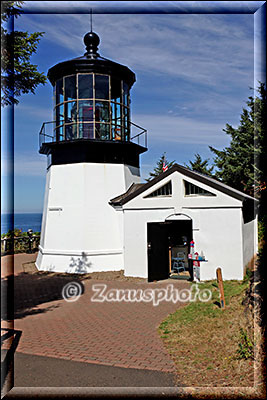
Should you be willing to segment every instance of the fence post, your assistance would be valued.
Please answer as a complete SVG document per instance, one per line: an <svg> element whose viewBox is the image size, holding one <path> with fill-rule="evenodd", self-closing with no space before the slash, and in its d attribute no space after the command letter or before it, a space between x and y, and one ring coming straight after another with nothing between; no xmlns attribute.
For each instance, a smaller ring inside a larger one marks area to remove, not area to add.
<svg viewBox="0 0 267 400"><path fill-rule="evenodd" d="M222 309L225 309L225 303L224 290L222 276L222 272L220 267L216 269L217 280L220 292L220 304Z"/></svg>
<svg viewBox="0 0 267 400"><path fill-rule="evenodd" d="M5 235L4 240L4 252L8 251L7 250L7 238Z"/></svg>
<svg viewBox="0 0 267 400"><path fill-rule="evenodd" d="M29 243L28 241L29 247L29 253L32 253L32 247L33 237L33 233L32 229L29 229L27 232L29 239Z"/></svg>

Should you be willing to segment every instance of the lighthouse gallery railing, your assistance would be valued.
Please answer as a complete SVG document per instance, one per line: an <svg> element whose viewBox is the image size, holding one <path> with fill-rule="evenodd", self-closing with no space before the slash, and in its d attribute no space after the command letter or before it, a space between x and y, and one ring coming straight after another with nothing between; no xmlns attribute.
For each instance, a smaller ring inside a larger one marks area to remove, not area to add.
<svg viewBox="0 0 267 400"><path fill-rule="evenodd" d="M43 144L57 142L73 140L85 139L85 137L71 136L73 137L61 137L63 136L58 137L56 134L55 125L56 121L50 121L43 123L39 133L39 146L41 147ZM120 137L111 137L103 139L99 138L92 138L92 140L96 140L103 141L103 140L110 141L129 141L145 147L147 149L147 130L136 124L132 122L130 122L131 127L133 132L129 140L124 140Z"/></svg>

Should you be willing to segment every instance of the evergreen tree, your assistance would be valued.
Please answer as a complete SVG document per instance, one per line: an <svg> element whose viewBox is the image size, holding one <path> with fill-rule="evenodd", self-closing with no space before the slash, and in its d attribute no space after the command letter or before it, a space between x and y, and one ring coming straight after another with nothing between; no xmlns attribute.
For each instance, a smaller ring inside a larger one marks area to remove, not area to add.
<svg viewBox="0 0 267 400"><path fill-rule="evenodd" d="M44 32L37 32L30 34L28 32L16 31L8 32L8 30L3 27L3 24L8 22L11 17L19 18L21 11L22 1L3 1L1 4L1 39L2 43L1 54L1 76L2 94L1 105L5 106L19 103L18 98L21 94L32 93L34 94L38 85L47 83L45 75L37 71L37 65L31 64L30 61L32 54L36 52L38 43Z"/></svg>
<svg viewBox="0 0 267 400"><path fill-rule="evenodd" d="M149 178L145 180L148 181L149 181L157 176L163 172L163 165L167 166L168 168L172 167L175 162L175 161L168 162L166 157L166 153L165 151L157 162L157 164L153 171L149 173Z"/></svg>
<svg viewBox="0 0 267 400"><path fill-rule="evenodd" d="M209 159L202 160L202 158L198 153L196 154L195 155L195 160L193 161L189 161L190 165L187 165L185 164L186 167L194 171L202 173L208 176L213 176L212 173L214 166L209 167Z"/></svg>
<svg viewBox="0 0 267 400"><path fill-rule="evenodd" d="M215 174L216 177L225 183L252 196L266 189L266 184L264 176L264 165L266 165L266 137L264 140L264 133L266 130L266 89L265 85L261 83L257 90L259 96L249 97L247 104L248 108L243 108L239 125L236 129L227 123L224 132L231 137L230 145L222 150L218 150L209 145L211 151L215 154L214 163L218 169Z"/></svg>

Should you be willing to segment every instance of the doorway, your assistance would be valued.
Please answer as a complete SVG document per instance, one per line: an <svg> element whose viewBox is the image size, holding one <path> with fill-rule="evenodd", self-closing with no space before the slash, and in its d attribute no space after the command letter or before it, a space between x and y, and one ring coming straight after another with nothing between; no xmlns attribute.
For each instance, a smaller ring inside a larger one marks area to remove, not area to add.
<svg viewBox="0 0 267 400"><path fill-rule="evenodd" d="M153 223L147 223L148 274L148 282L166 279L175 275L175 266L180 267L183 263L186 271L188 267L188 261L187 256L190 250L190 242L192 239L192 220L177 220L173 221L169 221ZM181 256L182 252L184 255L184 263L179 261L177 255ZM176 268L178 271L183 268ZM176 260L178 264L174 264Z"/></svg>

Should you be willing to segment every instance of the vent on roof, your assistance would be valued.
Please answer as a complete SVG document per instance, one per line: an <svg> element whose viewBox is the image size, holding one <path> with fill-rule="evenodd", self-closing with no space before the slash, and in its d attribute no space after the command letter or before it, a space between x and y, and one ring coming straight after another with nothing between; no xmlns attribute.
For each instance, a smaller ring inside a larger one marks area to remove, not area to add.
<svg viewBox="0 0 267 400"><path fill-rule="evenodd" d="M172 194L172 185L170 180L169 182L164 185L158 189L149 194L150 195L145 196L145 198L158 197L171 196Z"/></svg>
<svg viewBox="0 0 267 400"><path fill-rule="evenodd" d="M185 181L184 180L185 188L185 194L186 196L190 195L207 196L216 196L216 195L208 191L193 184L189 182Z"/></svg>

